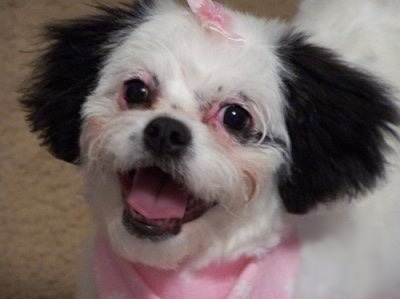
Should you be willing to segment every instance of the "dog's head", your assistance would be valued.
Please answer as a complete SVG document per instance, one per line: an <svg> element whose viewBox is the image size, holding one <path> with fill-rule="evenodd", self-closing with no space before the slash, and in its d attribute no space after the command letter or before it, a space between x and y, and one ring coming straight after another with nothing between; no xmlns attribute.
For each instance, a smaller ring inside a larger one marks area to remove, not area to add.
<svg viewBox="0 0 400 299"><path fill-rule="evenodd" d="M129 259L164 268L172 267L187 258L206 262L212 259L257 253L264 248L276 244L285 230L285 215L306 213L318 204L363 193L373 187L384 172L385 136L399 119L385 86L366 74L346 65L328 50L309 44L305 36L278 22L259 19L218 6L217 24L223 29L205 23L204 16L168 1L146 0L121 8L100 7L100 15L48 27L49 47L39 61L30 85L21 101L27 109L33 130L39 132L43 142L57 158L80 165L85 175L89 203L100 226L106 231L116 252Z"/></svg>

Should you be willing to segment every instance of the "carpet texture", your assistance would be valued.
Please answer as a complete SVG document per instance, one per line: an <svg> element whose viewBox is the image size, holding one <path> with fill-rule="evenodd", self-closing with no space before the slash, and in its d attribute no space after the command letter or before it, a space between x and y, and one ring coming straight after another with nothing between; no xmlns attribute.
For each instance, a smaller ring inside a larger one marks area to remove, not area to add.
<svg viewBox="0 0 400 299"><path fill-rule="evenodd" d="M23 80L30 71L29 62L37 55L40 48L37 37L43 24L52 21L83 15L94 10L87 5L91 0L0 0L0 137L0 299L72 298L78 268L82 242L90 227L89 213L81 196L81 184L78 172L74 167L53 158L43 149L39 147L37 139L30 133L24 120L24 116L17 102L18 95L17 90L23 86ZM297 0L227 0L230 6L259 15L288 18L293 14L296 8ZM121 1L103 1L102 3L116 3Z"/></svg>

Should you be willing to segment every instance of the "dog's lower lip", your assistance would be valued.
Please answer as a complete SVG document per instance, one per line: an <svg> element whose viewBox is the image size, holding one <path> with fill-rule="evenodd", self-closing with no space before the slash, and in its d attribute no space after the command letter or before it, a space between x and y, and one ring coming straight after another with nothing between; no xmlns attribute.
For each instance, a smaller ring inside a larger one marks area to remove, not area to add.
<svg viewBox="0 0 400 299"><path fill-rule="evenodd" d="M177 235L181 229L181 225L177 226L174 226L169 230L162 229L161 227L153 224L143 222L135 218L132 214L128 209L124 209L123 214L123 223L128 232L134 235L141 237L155 238L160 237L165 238L169 236Z"/></svg>
<svg viewBox="0 0 400 299"><path fill-rule="evenodd" d="M153 220L147 219L143 216L127 207L124 209L122 219L124 225L128 232L134 235L144 238L146 237L151 238L156 238L160 237L165 238L174 236L180 233L184 224L191 222L199 218L203 215L210 209L216 205L216 203L208 205L202 205L202 207L196 210L191 213L185 214L185 217L181 219L163 219Z"/></svg>
<svg viewBox="0 0 400 299"><path fill-rule="evenodd" d="M135 169L119 175L120 179L122 194L125 206L122 217L123 224L128 232L139 237L146 238L146 237L154 239L161 238L166 238L178 235L181 231L184 224L191 222L201 217L210 209L217 204L214 202L208 202L190 197L185 208L185 214L180 218L152 219L147 218L134 209L133 207L128 205L126 201L127 195L132 188L132 182L137 172Z"/></svg>

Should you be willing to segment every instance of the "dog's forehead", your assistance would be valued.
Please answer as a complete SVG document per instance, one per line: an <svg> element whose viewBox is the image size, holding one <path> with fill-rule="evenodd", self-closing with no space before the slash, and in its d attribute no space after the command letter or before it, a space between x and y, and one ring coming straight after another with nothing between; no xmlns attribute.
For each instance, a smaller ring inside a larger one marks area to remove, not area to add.
<svg viewBox="0 0 400 299"><path fill-rule="evenodd" d="M246 89L258 89L267 81L272 81L277 72L276 59L273 41L268 45L268 35L262 36L263 30L246 30L242 23L252 22L260 28L264 27L256 19L243 20L246 16L239 15L232 18L239 34L245 38L243 42L232 41L208 30L202 26L196 16L184 9L177 9L154 14L144 23L131 31L120 45L112 54L107 64L105 73L128 77L134 76L135 72L146 71L154 75L161 83L168 82L172 85L183 84L189 89L204 93L223 89L240 92L241 85Z"/></svg>

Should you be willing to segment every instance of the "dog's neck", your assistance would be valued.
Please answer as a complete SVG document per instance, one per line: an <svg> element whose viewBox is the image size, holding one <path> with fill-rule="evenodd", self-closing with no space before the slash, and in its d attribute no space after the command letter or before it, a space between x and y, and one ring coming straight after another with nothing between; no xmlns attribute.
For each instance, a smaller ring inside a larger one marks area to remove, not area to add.
<svg viewBox="0 0 400 299"><path fill-rule="evenodd" d="M133 264L115 255L106 239L99 237L96 242L95 253L95 265L96 281L99 292L99 298L146 298L150 299L203 298L220 299L218 298L236 299L240 298L289 299L291 294L299 262L299 245L296 239L286 240L263 256L255 258L242 258L233 262L219 263L214 263L203 269L196 271L189 271L184 267L174 270L162 270L138 264Z"/></svg>

